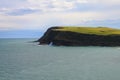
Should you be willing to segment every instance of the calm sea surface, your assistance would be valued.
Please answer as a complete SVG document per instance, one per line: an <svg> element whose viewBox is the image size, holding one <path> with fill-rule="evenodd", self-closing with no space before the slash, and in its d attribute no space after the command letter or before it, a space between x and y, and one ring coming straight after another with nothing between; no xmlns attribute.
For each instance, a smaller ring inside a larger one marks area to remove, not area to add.
<svg viewBox="0 0 120 80"><path fill-rule="evenodd" d="M64 47L42 46L38 46L37 43L32 43L29 41L33 41L37 39L0 39L0 80L120 80L120 47Z"/></svg>

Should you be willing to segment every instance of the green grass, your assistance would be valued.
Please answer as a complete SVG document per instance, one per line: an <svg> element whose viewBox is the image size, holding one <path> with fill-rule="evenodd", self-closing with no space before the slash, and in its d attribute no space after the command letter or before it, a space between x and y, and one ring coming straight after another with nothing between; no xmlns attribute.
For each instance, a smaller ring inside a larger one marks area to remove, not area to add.
<svg viewBox="0 0 120 80"><path fill-rule="evenodd" d="M74 27L68 27L70 26L66 27L68 26L64 27L63 27L59 29L53 29L56 31L68 31L80 33L86 34L90 34L101 35L120 35L120 29L116 29L105 27L76 27L72 26Z"/></svg>

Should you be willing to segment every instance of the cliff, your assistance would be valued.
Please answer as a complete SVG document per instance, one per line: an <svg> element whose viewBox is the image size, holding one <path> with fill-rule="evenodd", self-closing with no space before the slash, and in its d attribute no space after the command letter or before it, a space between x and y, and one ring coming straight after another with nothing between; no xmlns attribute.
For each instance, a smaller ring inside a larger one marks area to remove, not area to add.
<svg viewBox="0 0 120 80"><path fill-rule="evenodd" d="M63 46L120 46L120 30L116 29L109 28L105 27L99 27L95 28L91 27L92 28L88 27L52 27L48 29L44 34L38 41L39 43L40 41L40 45L48 45L52 44L50 45Z"/></svg>

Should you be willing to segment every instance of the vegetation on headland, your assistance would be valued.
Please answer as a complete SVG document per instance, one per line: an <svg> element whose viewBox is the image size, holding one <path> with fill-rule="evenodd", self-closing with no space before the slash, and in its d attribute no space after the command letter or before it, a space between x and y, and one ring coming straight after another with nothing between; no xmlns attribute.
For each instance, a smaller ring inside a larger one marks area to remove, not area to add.
<svg viewBox="0 0 120 80"><path fill-rule="evenodd" d="M62 27L57 29L53 29L53 30L58 31L67 31L79 33L88 34L101 35L120 35L120 29L109 28L107 27L76 27L72 26L74 27L69 26L71 27L67 26L69 27L65 26L67 27Z"/></svg>

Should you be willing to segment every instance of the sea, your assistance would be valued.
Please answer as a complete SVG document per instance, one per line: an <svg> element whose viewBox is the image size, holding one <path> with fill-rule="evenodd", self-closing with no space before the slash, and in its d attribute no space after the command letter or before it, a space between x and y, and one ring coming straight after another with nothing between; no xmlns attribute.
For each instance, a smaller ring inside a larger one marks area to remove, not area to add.
<svg viewBox="0 0 120 80"><path fill-rule="evenodd" d="M72 47L58 46L42 45L38 45L38 43L31 42L37 40L36 38L29 39L19 38L13 39L7 38L5 39L0 39L0 80L120 80L120 47L108 47L90 46L86 47L82 46L78 47Z"/></svg>

